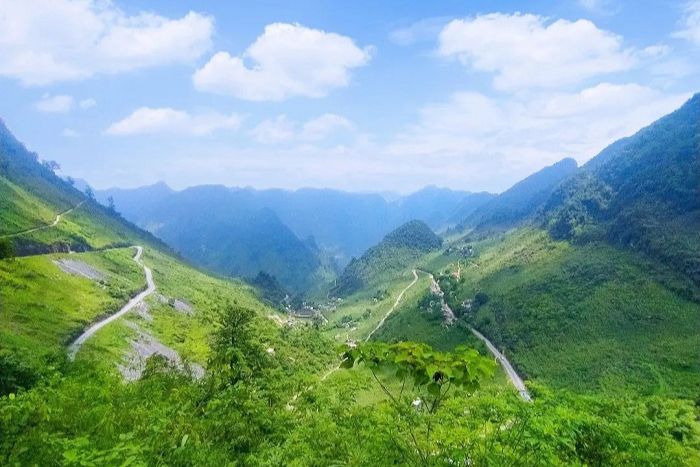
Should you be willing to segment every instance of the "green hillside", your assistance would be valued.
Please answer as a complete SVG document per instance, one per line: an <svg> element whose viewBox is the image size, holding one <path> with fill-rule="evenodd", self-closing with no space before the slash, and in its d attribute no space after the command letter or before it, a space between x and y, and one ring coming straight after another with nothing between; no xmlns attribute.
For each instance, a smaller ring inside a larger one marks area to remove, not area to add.
<svg viewBox="0 0 700 467"><path fill-rule="evenodd" d="M550 239L546 232L535 230L520 230L499 239L491 239L475 245L477 255L463 268L459 282L447 274L440 281L452 307L465 323L473 325L497 343L527 377L550 385L585 392L609 392L655 394L693 399L700 385L700 349L694 344L700 337L700 315L697 303L690 301L667 285L671 280L680 286L686 283L683 277L636 255L615 249L602 243L579 246ZM407 326L390 320L380 337L391 338ZM462 332L467 340L471 338L467 329L456 326L453 333ZM429 317L429 310L418 308L411 313ZM423 332L430 339L433 334L429 331Z"/></svg>
<svg viewBox="0 0 700 467"><path fill-rule="evenodd" d="M404 224L387 235L380 243L366 251L361 257L350 262L339 279L332 293L341 296L345 296L374 284L381 280L386 275L406 270L414 261L430 251L439 248L442 244L442 240L423 222L414 220Z"/></svg>
<svg viewBox="0 0 700 467"><path fill-rule="evenodd" d="M474 326L496 343L527 378L579 392L658 395L694 399L700 388L700 324L699 285L695 274L697 250L700 246L698 215L698 145L700 130L700 96L696 96L675 112L636 134L610 146L556 189L538 216L545 229L521 228L504 235L483 236L481 232L452 240L456 249L470 244L472 253L465 258L429 255L422 262L422 268L437 274L446 299L460 319L457 325L445 330L428 294L414 306L391 317L376 338L392 341L410 339L446 348L473 340L467 326Z"/></svg>
<svg viewBox="0 0 700 467"><path fill-rule="evenodd" d="M141 230L79 191L54 173L55 168L50 162L40 162L37 155L31 152L11 134L0 120L0 196L0 241L10 242L15 254L21 256L41 253L96 250L142 243L165 249L165 245L150 234ZM53 223L60 215L60 222Z"/></svg>
<svg viewBox="0 0 700 467"><path fill-rule="evenodd" d="M653 260L662 262L690 277L697 284L700 279L700 93L676 111L630 137L614 143L585 165L578 175L560 187L544 208L543 221L555 238L564 238L579 243L602 240L614 245L646 254Z"/></svg>

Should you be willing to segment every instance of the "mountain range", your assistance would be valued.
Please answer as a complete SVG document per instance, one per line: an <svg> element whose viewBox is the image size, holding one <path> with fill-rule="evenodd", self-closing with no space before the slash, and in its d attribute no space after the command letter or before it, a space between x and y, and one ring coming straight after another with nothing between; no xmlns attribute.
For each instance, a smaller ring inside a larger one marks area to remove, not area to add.
<svg viewBox="0 0 700 467"><path fill-rule="evenodd" d="M402 465L504 464L585 465L699 465L700 439L697 405L700 371L699 212L700 96L696 96L677 111L609 147L581 167L566 159L531 176L499 195L471 194L431 188L403 199L311 189L294 192L202 186L176 192L161 184L137 190L99 192L103 205L56 174L57 164L39 159L0 125L0 428L0 463L11 465L151 465L325 465L339 463ZM328 251L358 254L342 271L334 270ZM309 299L289 300L289 290L308 292ZM193 268L174 252L211 271ZM335 244L345 230L351 241ZM212 273L249 278L249 283Z"/></svg>

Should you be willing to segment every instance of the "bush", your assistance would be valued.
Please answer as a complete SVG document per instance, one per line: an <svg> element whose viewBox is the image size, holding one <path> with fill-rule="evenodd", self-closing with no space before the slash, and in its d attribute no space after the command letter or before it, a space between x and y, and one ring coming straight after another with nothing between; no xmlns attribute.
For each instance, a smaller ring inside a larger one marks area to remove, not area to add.
<svg viewBox="0 0 700 467"><path fill-rule="evenodd" d="M13 243L9 239L5 238L6 239L0 239L0 259L10 258L15 255Z"/></svg>
<svg viewBox="0 0 700 467"><path fill-rule="evenodd" d="M40 376L36 370L22 358L16 354L5 351L0 351L0 396L16 392L20 389L27 389L34 385L38 380Z"/></svg>

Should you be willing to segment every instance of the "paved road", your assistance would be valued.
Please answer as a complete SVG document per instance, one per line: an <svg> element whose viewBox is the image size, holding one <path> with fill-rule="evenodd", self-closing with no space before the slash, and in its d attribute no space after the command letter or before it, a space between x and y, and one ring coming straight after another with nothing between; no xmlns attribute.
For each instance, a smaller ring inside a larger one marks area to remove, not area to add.
<svg viewBox="0 0 700 467"><path fill-rule="evenodd" d="M136 253L133 259L144 269L147 285L146 289L134 297L122 308L117 312L92 325L87 329L69 345L68 352L69 357L72 361L84 342L97 332L101 328L114 321L127 313L148 296L153 293L156 289L151 270L141 262L141 256L144 249L140 246L136 246Z"/></svg>
<svg viewBox="0 0 700 467"><path fill-rule="evenodd" d="M505 356L483 335L478 331L472 327L471 330L474 335L485 343L488 349L500 363L509 379L518 391L522 399L526 401L531 401L532 399L523 381L519 376Z"/></svg>
<svg viewBox="0 0 700 467"><path fill-rule="evenodd" d="M518 391L522 399L526 401L531 401L532 399L523 381L503 354L482 334L474 328L470 327L473 334L478 338L484 342L488 349L498 361L504 370L508 378ZM430 273L432 281L432 286L437 292L441 300L444 314L447 323L449 324L456 319L454 314L444 299L444 295L438 283Z"/></svg>
<svg viewBox="0 0 700 467"><path fill-rule="evenodd" d="M81 200L81 202L69 209L58 214L52 223L42 226L18 232L12 234L8 234L0 236L0 238L10 238L30 233L49 228L55 227L60 221L62 217L68 214L82 205L86 202Z"/></svg>

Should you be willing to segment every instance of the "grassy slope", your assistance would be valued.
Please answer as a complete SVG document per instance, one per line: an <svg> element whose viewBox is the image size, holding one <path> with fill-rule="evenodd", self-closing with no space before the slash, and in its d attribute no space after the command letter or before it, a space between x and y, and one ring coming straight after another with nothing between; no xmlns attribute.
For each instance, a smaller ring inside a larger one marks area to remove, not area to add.
<svg viewBox="0 0 700 467"><path fill-rule="evenodd" d="M325 332L339 342L344 342L349 339L358 340L363 340L377 325L394 304L400 292L404 289L413 281L413 276L409 267L394 274L386 274L383 280L376 281L369 287L349 296L333 311L323 313L329 322L323 328ZM426 276L421 275L418 282L404 294L403 301L407 300L418 290L427 288L428 284ZM379 290L386 292L380 300L373 299Z"/></svg>
<svg viewBox="0 0 700 467"><path fill-rule="evenodd" d="M463 295L472 297L478 287L492 298L474 317L477 327L511 352L514 361L526 374L555 386L563 386L585 391L596 390L649 393L679 397L695 397L700 383L700 350L697 345L700 332L700 306L676 295L653 278L654 266L629 253L619 251L603 244L574 247L564 242L554 242L543 232L525 231L509 237L502 243L493 247L476 262L480 267L467 269Z"/></svg>
<svg viewBox="0 0 700 467"><path fill-rule="evenodd" d="M30 349L41 352L57 351L73 336L99 316L118 309L135 292L145 287L145 281L142 271L131 259L135 251L130 248L117 250L70 255L70 259L77 259L89 263L108 275L105 286L88 279L64 273L53 261L68 255L44 255L0 261L0 347L14 349Z"/></svg>
<svg viewBox="0 0 700 467"><path fill-rule="evenodd" d="M216 322L216 311L228 303L235 303L246 307L260 310L263 315L270 311L256 299L253 290L239 282L217 279L195 270L171 257L152 249L145 249L142 261L152 269L157 292L146 300L152 320L147 320L135 313L129 313L122 319L100 330L93 340L88 341L80 353L82 358L106 359L110 361L120 361L125 352L129 352L129 340L136 335L135 330L124 323L128 320L136 323L163 343L173 348L185 359L206 365L209 350L208 341ZM182 300L191 305L194 311L192 315L178 311L168 303L174 299Z"/></svg>
<svg viewBox="0 0 700 467"><path fill-rule="evenodd" d="M14 233L51 223L55 217L56 213L43 203L17 185L0 176L0 236Z"/></svg>
<svg viewBox="0 0 700 467"><path fill-rule="evenodd" d="M664 284L688 285L685 280L628 252L623 252L602 244L579 246L551 240L545 232L524 229L499 238L491 238L475 245L478 256L462 268L463 281L459 286L452 307L457 308L462 300L472 298L478 291L487 293L491 300L476 312L467 315L469 321L501 347L524 375L555 387L565 387L580 391L629 392L691 398L696 396L700 379L700 350L697 344L700 332L700 307L677 294ZM455 327L448 329L415 307L408 306L388 322L378 338L390 340L410 338L444 348L473 340L466 329ZM449 259L434 255L426 260L426 269L441 270Z"/></svg>

